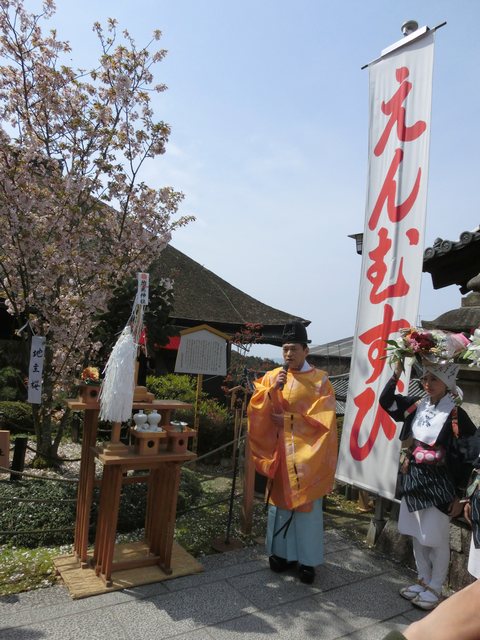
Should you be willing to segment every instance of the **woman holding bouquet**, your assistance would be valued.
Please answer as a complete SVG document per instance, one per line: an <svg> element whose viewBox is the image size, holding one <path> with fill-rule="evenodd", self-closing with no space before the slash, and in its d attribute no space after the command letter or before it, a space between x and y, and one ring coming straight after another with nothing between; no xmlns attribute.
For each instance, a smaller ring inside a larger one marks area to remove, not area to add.
<svg viewBox="0 0 480 640"><path fill-rule="evenodd" d="M380 405L396 422L403 422L400 438L403 443L401 468L402 474L402 496L400 508L398 527L400 533L412 536L414 554L418 576L418 582L402 589L400 594L421 609L428 610L435 608L440 603L442 587L447 575L450 557L449 536L449 518L460 515L462 508L459 498L460 491L466 484L471 468L464 460L460 443L475 433L476 427L462 408L457 405L462 392L455 386L459 367L451 361L440 363L422 359L423 369L422 381L426 395L423 399L395 394L396 386L403 369L402 360L398 362L392 377L386 385L380 397Z"/></svg>

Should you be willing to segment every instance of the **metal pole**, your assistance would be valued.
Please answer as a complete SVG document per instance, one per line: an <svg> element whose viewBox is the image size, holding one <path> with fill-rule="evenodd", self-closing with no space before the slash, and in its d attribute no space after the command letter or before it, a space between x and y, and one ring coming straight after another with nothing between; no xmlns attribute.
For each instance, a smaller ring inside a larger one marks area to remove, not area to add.
<svg viewBox="0 0 480 640"><path fill-rule="evenodd" d="M246 406L246 394L242 392L242 400L239 399L239 394L237 393L236 419L239 418L240 422L236 437L236 451L230 496L226 535L224 540L218 539L212 542L212 547L217 550L222 552L230 549L239 548L243 546L240 540L230 539L230 533L233 516L233 506L235 494L236 480L239 464L241 436L244 413Z"/></svg>
<svg viewBox="0 0 480 640"><path fill-rule="evenodd" d="M367 533L366 542L369 546L373 546L376 542L380 534L384 527L386 522L385 517L385 500L381 497L377 495L375 501L375 511L374 516L370 522L369 529Z"/></svg>
<svg viewBox="0 0 480 640"><path fill-rule="evenodd" d="M232 521L234 496L235 496L236 480L239 463L239 456L240 452L239 449L240 445L243 421L245 404L245 396L244 394L241 403L241 407L236 409L236 418L239 417L239 424L236 436L236 451L234 465L229 507L225 544L230 544L230 533Z"/></svg>

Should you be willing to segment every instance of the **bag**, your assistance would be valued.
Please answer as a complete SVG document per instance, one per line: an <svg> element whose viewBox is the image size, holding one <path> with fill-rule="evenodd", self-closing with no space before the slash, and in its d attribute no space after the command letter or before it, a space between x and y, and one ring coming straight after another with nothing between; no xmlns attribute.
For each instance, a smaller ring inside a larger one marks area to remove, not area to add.
<svg viewBox="0 0 480 640"><path fill-rule="evenodd" d="M444 462L446 455L446 451L445 447L441 446L433 447L427 447L426 445L420 444L414 448L412 454L417 464L439 464Z"/></svg>

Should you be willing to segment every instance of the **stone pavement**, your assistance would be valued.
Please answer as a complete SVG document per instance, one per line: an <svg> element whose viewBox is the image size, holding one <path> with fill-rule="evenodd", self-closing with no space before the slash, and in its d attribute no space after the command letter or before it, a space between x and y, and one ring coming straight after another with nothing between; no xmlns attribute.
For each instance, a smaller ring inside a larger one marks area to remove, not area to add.
<svg viewBox="0 0 480 640"><path fill-rule="evenodd" d="M203 573L77 600L71 599L66 588L62 585L0 598L0 639L5 640L92 640L96 639L137 640L170 639L187 640L263 640L275 638L333 640L341 638L352 640L379 640L393 628L403 629L412 621L424 615L398 595L399 588L413 579L412 575L400 566L372 551L363 548L334 528L325 531L325 563L317 569L317 576L313 585L305 585L299 582L293 570L284 574L275 574L270 571L263 547L252 547L205 557L202 562L205 568Z"/></svg>

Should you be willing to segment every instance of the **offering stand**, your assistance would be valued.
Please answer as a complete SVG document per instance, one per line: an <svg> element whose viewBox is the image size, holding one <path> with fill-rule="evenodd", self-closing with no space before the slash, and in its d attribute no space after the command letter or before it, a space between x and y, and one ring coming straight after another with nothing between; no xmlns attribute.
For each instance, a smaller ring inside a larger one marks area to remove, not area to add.
<svg viewBox="0 0 480 640"><path fill-rule="evenodd" d="M74 544L74 554L81 567L86 568L91 566L88 555L88 535L93 492L95 484L95 459L104 466L100 483L101 493L93 559L94 570L107 586L111 585L112 571L158 564L167 575L171 572L171 557L175 524L177 498L182 463L197 456L187 449L188 440L197 432L188 428L183 435L182 451L178 452L176 444L179 434L175 434L176 440L169 444L169 425L172 410L191 408L189 404L177 400L134 399L132 410L157 410L162 416L162 427L165 431L148 433L147 443L153 441L152 452L145 442L145 433L137 434L132 430L136 445L128 446L120 442L120 423L112 424L112 439L102 447L96 447L99 412L100 408L97 398L87 399L83 396L78 399L68 401L68 406L73 410L85 412ZM118 513L122 484L130 479L124 475L127 471L140 469L151 471L144 479L148 482L147 506L145 524L145 536L148 549L143 557L115 563L113 561Z"/></svg>

